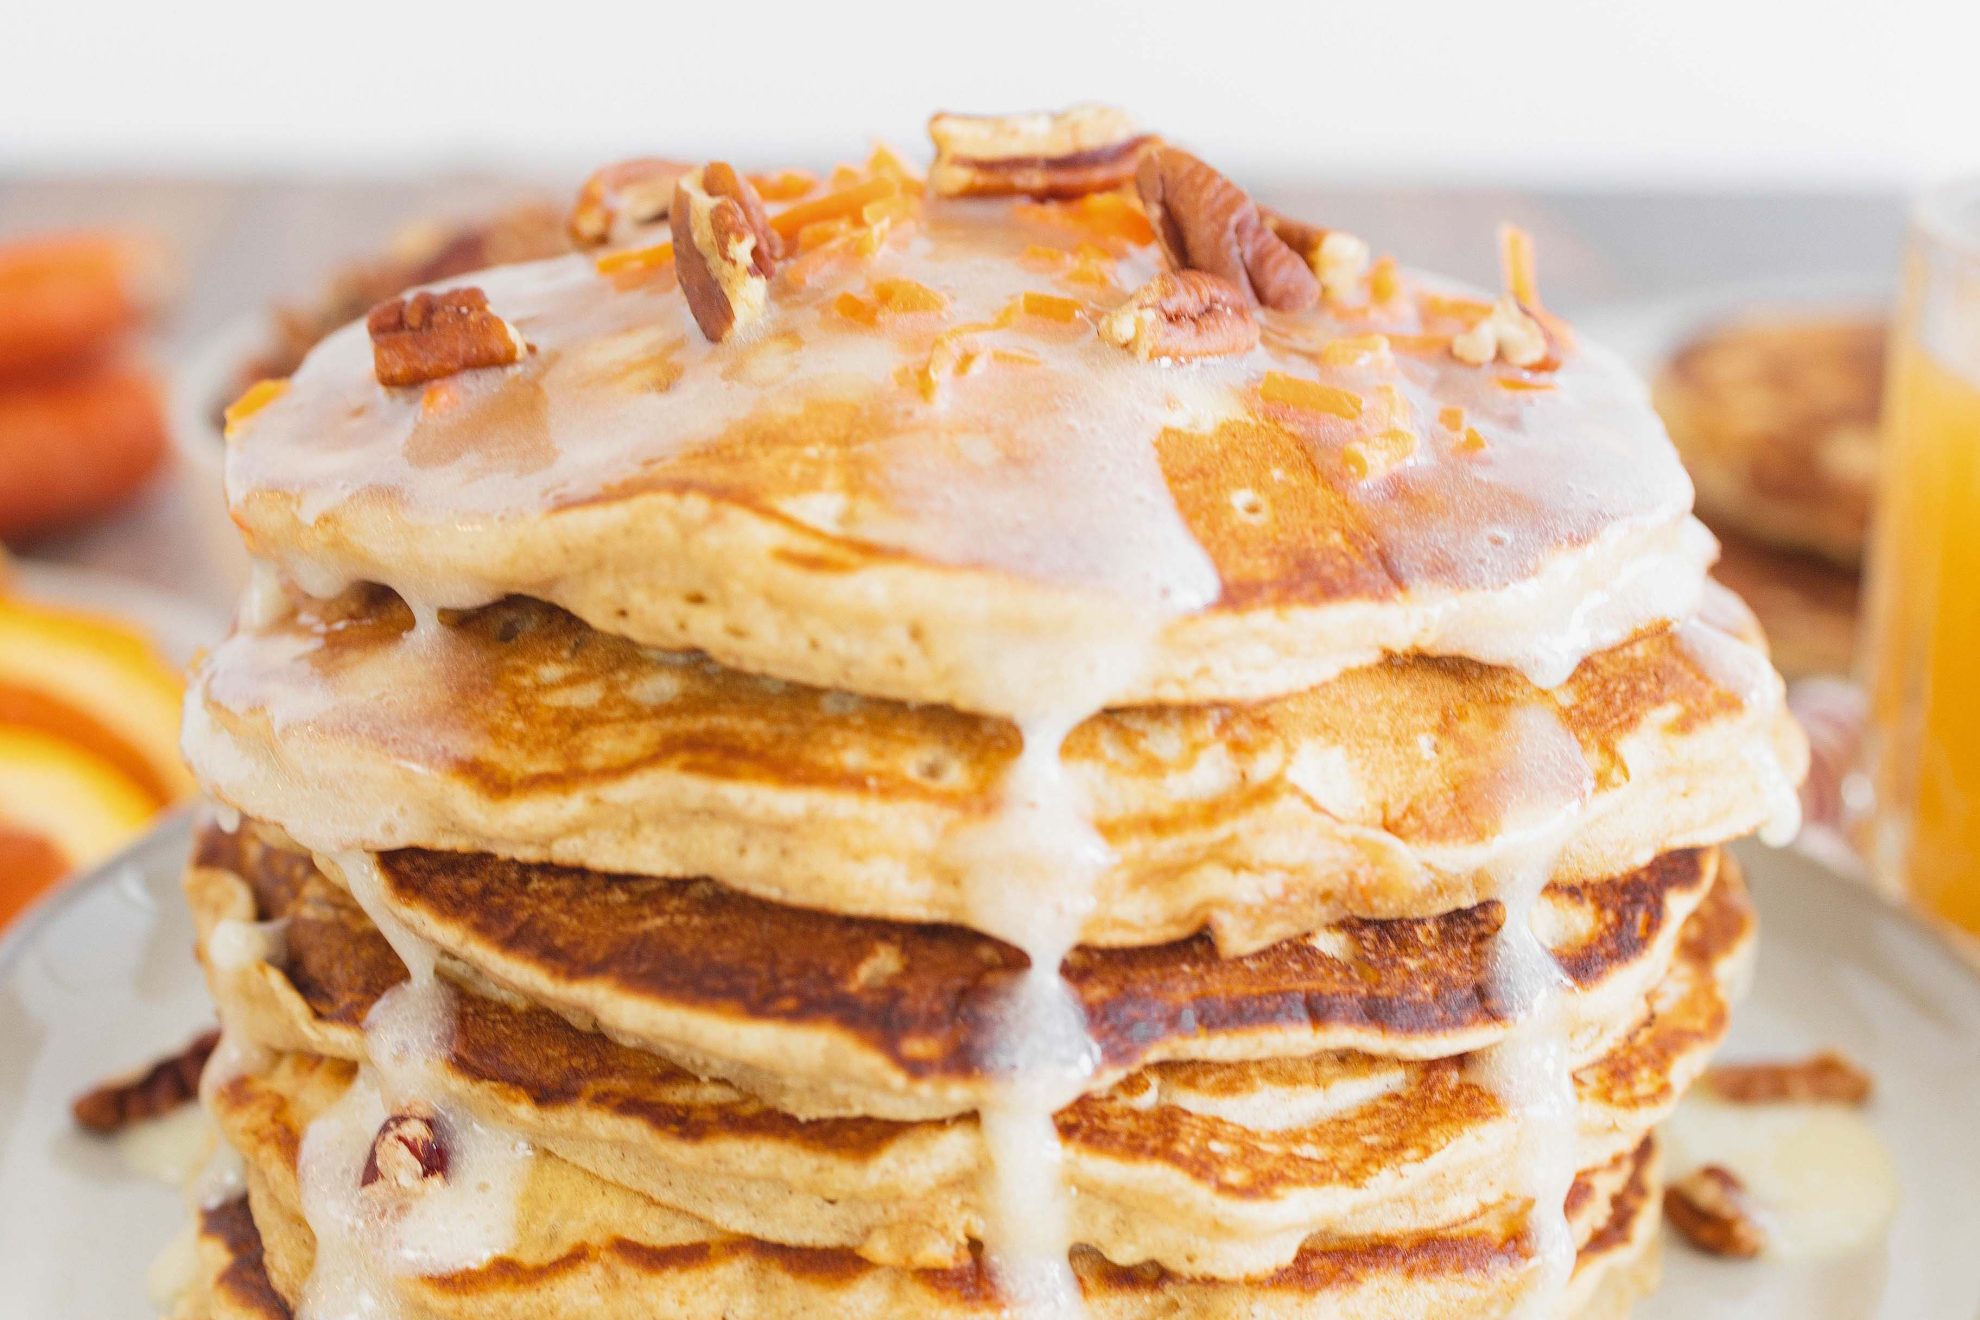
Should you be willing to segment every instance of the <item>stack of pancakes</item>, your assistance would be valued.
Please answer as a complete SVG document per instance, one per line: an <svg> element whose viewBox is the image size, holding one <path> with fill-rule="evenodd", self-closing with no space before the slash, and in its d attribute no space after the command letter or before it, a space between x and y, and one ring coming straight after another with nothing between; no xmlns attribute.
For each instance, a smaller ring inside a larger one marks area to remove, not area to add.
<svg viewBox="0 0 1980 1320"><path fill-rule="evenodd" d="M887 153L816 185L769 178L760 308L713 330L693 301L698 171L673 194L673 228L472 281L526 351L420 385L380 385L366 326L347 327L235 422L228 493L263 574L231 637L203 661L188 703L188 757L221 809L199 840L187 884L224 1033L202 1091L242 1176L201 1182L202 1274L179 1305L191 1317L1294 1315L1449 1317L1619 1315L1649 1284L1659 1174L1653 1133L1721 1038L1751 950L1752 916L1725 841L1790 814L1805 753L1750 615L1705 577L1713 547L1640 383L1545 314L1550 356L1521 366L1451 349L1494 305L1384 264L1328 276L1316 298L1251 289L1257 344L1145 361L1094 328L1166 268L1198 266L1165 235L1145 175L1202 165L1141 135L1074 139L1075 188L1048 166L1062 121L1018 120L1021 195L939 196ZM1261 213L1215 173L1248 236Z"/></svg>

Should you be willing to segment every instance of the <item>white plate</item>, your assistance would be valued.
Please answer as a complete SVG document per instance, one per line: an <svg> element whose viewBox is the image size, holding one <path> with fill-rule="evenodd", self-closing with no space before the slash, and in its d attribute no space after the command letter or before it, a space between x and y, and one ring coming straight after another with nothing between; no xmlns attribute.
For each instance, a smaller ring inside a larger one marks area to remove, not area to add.
<svg viewBox="0 0 1980 1320"><path fill-rule="evenodd" d="M1742 1011L1727 1054L1766 1057L1836 1046L1868 1066L1878 1081L1875 1121L1893 1152L1905 1190L1888 1241L1860 1257L1802 1266L1713 1262L1673 1244L1666 1254L1665 1286L1638 1314L1640 1320L1970 1320L1980 1315L1980 1254L1973 1237L1980 1210L1980 976L1917 922L1801 857L1755 851L1747 862L1764 921L1756 991ZM0 1308L0 1315L45 1320L136 1320L149 1315L143 1281L147 1265L182 1220L178 1195L124 1172L116 1151L70 1130L67 1102L106 1073L148 1060L190 1037L212 1017L190 955L192 924L178 897L177 874L188 847L188 822L181 815L99 871L33 910L0 946Z"/></svg>

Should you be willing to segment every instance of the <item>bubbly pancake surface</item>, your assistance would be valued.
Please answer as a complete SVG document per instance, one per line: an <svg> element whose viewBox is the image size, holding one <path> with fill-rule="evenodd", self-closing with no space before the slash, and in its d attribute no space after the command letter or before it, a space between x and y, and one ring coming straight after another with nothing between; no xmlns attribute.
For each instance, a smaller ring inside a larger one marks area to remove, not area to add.
<svg viewBox="0 0 1980 1320"><path fill-rule="evenodd" d="M952 843L991 816L1022 739L1007 721L769 681L596 632L555 607L514 599L415 631L408 609L376 591L322 604L222 643L196 676L191 753L211 789L245 813L340 847L457 849L649 875L705 875L777 902L904 921L968 921L967 862ZM1091 717L1066 740L1065 763L1112 854L1083 933L1092 945L1148 944L1209 929L1225 952L1242 952L1346 916L1426 915L1490 899L1517 796L1549 791L1563 808L1589 798L1554 870L1565 880L1613 876L1670 849L1718 842L1752 830L1778 808L1763 777L1702 792L1727 761L1778 760L1777 788L1799 778L1802 750L1750 616L1721 591L1710 614L1589 657L1562 688L1546 693L1517 674L1461 660L1399 659L1351 670L1313 690L1250 705L1114 710ZM1548 782L1532 767L1549 754L1522 731L1536 719L1557 720L1567 764Z"/></svg>
<svg viewBox="0 0 1980 1320"><path fill-rule="evenodd" d="M1154 247L1113 239L1103 288L1063 286L1029 254L1080 244L1052 206L927 200L924 215L869 256L791 267L773 278L769 313L746 334L712 344L695 329L668 267L636 281L601 274L585 256L486 272L478 287L533 348L525 361L419 390L380 387L362 325L332 335L229 448L228 492L251 545L320 596L351 580L383 581L429 606L477 605L518 591L558 602L605 629L661 646L703 648L734 667L849 690L1014 714L1042 680L1122 630L1145 637L1149 653L1109 698L1242 699L1297 689L1386 650L1466 654L1561 674L1585 651L1690 611L1711 546L1687 516L1691 491L1637 380L1601 349L1575 344L1550 371L1460 363L1447 347L1484 304L1409 282L1404 293L1354 312L1265 313L1265 341L1251 353L1179 365L1141 362L1095 336L1089 320L1160 269ZM841 296L904 282L935 292L943 309L861 325L835 313ZM942 335L982 351L985 370L915 386ZM1319 384L1333 407L1288 403L1267 376ZM1379 353L1328 351L1373 333L1389 337Z"/></svg>

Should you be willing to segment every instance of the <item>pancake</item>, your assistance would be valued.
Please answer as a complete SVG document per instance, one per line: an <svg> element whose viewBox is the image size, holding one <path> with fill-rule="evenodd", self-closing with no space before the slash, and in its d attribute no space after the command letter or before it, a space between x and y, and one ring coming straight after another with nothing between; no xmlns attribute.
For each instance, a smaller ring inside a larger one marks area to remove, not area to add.
<svg viewBox="0 0 1980 1320"><path fill-rule="evenodd" d="M1691 489L1636 378L1611 354L1563 336L1545 364L1471 366L1450 350L1490 302L1409 276L1366 306L1260 313L1263 341L1249 352L1185 362L1138 360L1093 333L1092 322L1163 269L1151 229L1117 196L1110 230L1095 232L1089 203L939 200L884 176L860 185L897 193L901 222L789 262L771 277L765 313L748 329L713 343L698 329L665 259L630 270L583 255L483 272L474 285L532 350L512 366L459 374L428 390L380 387L364 325L331 334L228 444L227 491L250 548L319 598L357 581L383 582L430 611L525 594L562 605L601 629L661 648L702 650L732 668L844 691L1028 718L1078 692L1080 705L1251 700L1306 689L1385 652L1463 655L1559 678L1585 653L1692 612L1713 549L1689 513ZM907 290L937 311L848 317L884 289Z"/></svg>
<svg viewBox="0 0 1980 1320"><path fill-rule="evenodd" d="M170 1320L294 1320L287 1300L275 1290L267 1275L261 1238L244 1195L198 1212L195 1243L196 1261L195 1278L174 1304Z"/></svg>
<svg viewBox="0 0 1980 1320"><path fill-rule="evenodd" d="M260 1237L245 1197L201 1215L199 1237L201 1272L199 1286L174 1310L173 1320L292 1320L292 1313L267 1279ZM1633 1304L1654 1287L1657 1259L1655 1230L1637 1208L1655 1201L1646 1182L1644 1199L1621 1199L1621 1209L1612 1208L1609 1222L1582 1248L1583 1269L1591 1275L1580 1291L1587 1293L1587 1302L1572 1314L1572 1320L1625 1320Z"/></svg>
<svg viewBox="0 0 1980 1320"><path fill-rule="evenodd" d="M317 606L260 630L238 630L201 665L188 709L189 753L209 788L244 813L343 849L441 848L651 875L703 875L776 902L901 921L968 922L970 865L954 840L993 815L1022 738L1011 724L934 707L868 700L739 674L699 658L655 652L592 630L560 610L517 598L413 634L411 613L392 596L375 593ZM1672 849L1719 843L1765 823L1806 759L1750 614L1720 591L1708 615L1592 656L1552 693L1513 673L1459 660L1393 660L1349 671L1317 689L1249 706L1104 711L1073 731L1064 751L1068 772L1113 856L1098 882L1083 942L1108 946L1173 940L1207 927L1225 953L1245 952L1346 916L1422 916L1491 899L1525 811L1583 805L1553 873L1562 880L1618 875ZM1727 777L1724 765L1779 762L1780 774ZM1555 752L1570 760L1549 779L1530 770Z"/></svg>
<svg viewBox="0 0 1980 1320"><path fill-rule="evenodd" d="M1743 599L1766 630L1771 661L1788 680L1816 676L1848 676L1852 671L1862 594L1860 572L1806 551L1780 548L1736 533L1721 533L1721 556L1715 569L1716 577Z"/></svg>
<svg viewBox="0 0 1980 1320"><path fill-rule="evenodd" d="M1410 1231L1456 1220L1511 1192L1517 1127L1506 1107L1453 1059L1409 1063L1347 1054L1233 1064L1162 1064L1135 1074L1058 1115L1079 1239L1126 1264L1148 1259L1195 1274L1227 1277L1283 1267L1303 1241ZM947 1266L982 1227L979 1182L985 1156L974 1122L894 1123L862 1119L797 1121L744 1094L578 1028L546 1011L460 991L442 1081L451 1102L584 1168L728 1230L798 1246L843 1246L886 1265ZM195 871L189 884L210 982L230 1029L266 1046L363 1062L367 1047L357 1025L404 973L387 944L339 890L301 867L259 867L255 886L213 865ZM1580 1162L1597 1165L1635 1146L1675 1102L1718 1042L1747 961L1752 919L1731 866L1685 929L1682 956L1633 1011L1620 1038L1578 1074ZM280 957L220 957L248 920L281 923Z"/></svg>
<svg viewBox="0 0 1980 1320"><path fill-rule="evenodd" d="M514 1242L500 1256L448 1273L381 1280L411 1317L510 1317L521 1320L578 1313L594 1316L720 1316L724 1320L827 1313L840 1316L968 1316L1000 1313L1002 1302L974 1259L945 1270L901 1270L872 1265L847 1252L790 1248L727 1235L540 1151L530 1156L515 1215ZM1189 1278L1155 1266L1114 1266L1081 1247L1073 1260L1091 1315L1305 1315L1320 1306L1345 1317L1483 1317L1503 1315L1528 1275L1522 1207L1504 1203L1459 1223L1416 1235L1305 1250L1283 1270L1233 1283ZM253 1216L265 1249L265 1270L277 1292L294 1300L318 1246L302 1215L297 1163L307 1129L353 1085L350 1064L288 1054L215 1088L213 1105L224 1132L245 1157ZM1653 1141L1584 1173L1569 1194L1568 1209L1577 1244L1588 1254L1560 1313L1571 1315L1601 1293L1608 1276L1649 1249L1658 1179Z"/></svg>
<svg viewBox="0 0 1980 1320"><path fill-rule="evenodd" d="M1814 553L1845 569L1855 570L1864 552L1874 498L1886 329L1881 317L1834 313L1753 315L1708 328L1681 346L1655 382L1654 400L1698 488L1698 510L1707 522L1776 548Z"/></svg>
<svg viewBox="0 0 1980 1320"><path fill-rule="evenodd" d="M703 882L610 876L476 855L404 851L376 857L376 912L442 952L457 978L518 995L708 1076L721 1076L808 1118L857 1113L892 1118L930 1118L974 1108L996 1081L989 1065L998 998L1028 964L1019 950L957 927L905 926L784 909ZM1063 967L1101 1057L1088 1089L1110 1084L1131 1068L1168 1059L1268 1058L1349 1049L1400 1057L1438 1057L1487 1047L1505 1035L1508 1020L1487 966L1503 910L1495 903L1432 919L1354 920L1235 959L1220 958L1206 937L1138 950L1076 949ZM1593 885L1554 885L1539 924L1573 983L1565 1027L1582 1058L1598 1051L1622 1012L1664 974L1684 919L1708 890L1720 860L1712 849L1670 853L1640 871ZM215 830L203 838L199 863L250 875L259 867L298 868L299 861L263 860L256 842ZM373 861L347 857L323 864L340 884Z"/></svg>

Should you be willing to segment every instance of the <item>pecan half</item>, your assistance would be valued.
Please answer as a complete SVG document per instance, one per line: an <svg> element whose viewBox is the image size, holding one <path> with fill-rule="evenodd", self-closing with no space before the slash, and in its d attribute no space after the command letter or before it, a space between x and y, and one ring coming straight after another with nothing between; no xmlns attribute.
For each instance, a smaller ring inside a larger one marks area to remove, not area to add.
<svg viewBox="0 0 1980 1320"><path fill-rule="evenodd" d="M781 252L781 244L752 185L726 162L715 162L682 176L677 182L669 216L681 288L698 326L709 340L719 342L762 313L767 300L767 281Z"/></svg>
<svg viewBox="0 0 1980 1320"><path fill-rule="evenodd" d="M75 1123L89 1131L109 1135L133 1124L162 1116L196 1098L201 1073L218 1042L218 1031L209 1031L193 1039L184 1049L136 1072L107 1081L78 1097L71 1106Z"/></svg>
<svg viewBox="0 0 1980 1320"><path fill-rule="evenodd" d="M1767 1247L1768 1235L1741 1180L1729 1170L1717 1165L1706 1165L1679 1179L1665 1190L1664 1209L1668 1221L1692 1245L1712 1255L1746 1259L1757 1257Z"/></svg>
<svg viewBox="0 0 1980 1320"><path fill-rule="evenodd" d="M930 120L929 131L937 152L928 181L938 196L1028 195L1040 199L1066 199L1121 187L1133 180L1140 158L1158 139L1138 131L1124 112L1108 106L1082 105L1054 113L978 116L939 113Z"/></svg>
<svg viewBox="0 0 1980 1320"><path fill-rule="evenodd" d="M1719 1099L1729 1103L1747 1105L1805 1102L1862 1106L1870 1101L1874 1083L1867 1071L1832 1050L1798 1061L1716 1065L1708 1070L1703 1079L1704 1088Z"/></svg>
<svg viewBox="0 0 1980 1320"><path fill-rule="evenodd" d="M1162 272L1136 291L1126 302L1099 320L1097 328L1102 337L1146 361L1156 358L1187 359L1245 352L1257 344L1261 331L1244 294L1225 280L1202 271Z"/></svg>
<svg viewBox="0 0 1980 1320"><path fill-rule="evenodd" d="M1324 228L1260 207L1260 212L1270 229L1305 260L1318 279L1325 296L1333 302L1345 302L1358 292L1361 280L1370 268L1372 253L1366 241L1345 231Z"/></svg>
<svg viewBox="0 0 1980 1320"><path fill-rule="evenodd" d="M1278 310L1302 310L1316 303L1320 284L1304 259L1269 227L1255 202L1226 177L1191 154L1162 145L1143 154L1136 175L1137 190L1161 247L1173 268L1203 271L1223 278L1243 292L1250 301Z"/></svg>
<svg viewBox="0 0 1980 1320"><path fill-rule="evenodd" d="M521 359L528 347L514 327L491 311L484 291L471 286L437 292L421 292L379 304L367 317L377 379L388 388L423 384L468 370L511 364Z"/></svg>
<svg viewBox="0 0 1980 1320"><path fill-rule="evenodd" d="M449 1170L450 1156L436 1116L430 1108L418 1105L407 1112L397 1113L385 1120L375 1136L360 1176L360 1186L368 1187L380 1182L391 1188L410 1189L429 1179L445 1179Z"/></svg>
<svg viewBox="0 0 1980 1320"><path fill-rule="evenodd" d="M636 229L668 218L677 181L693 167L687 164L650 156L618 162L595 171L583 184L566 224L572 240L580 247L593 247L630 238Z"/></svg>

